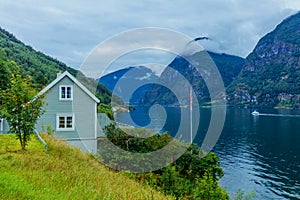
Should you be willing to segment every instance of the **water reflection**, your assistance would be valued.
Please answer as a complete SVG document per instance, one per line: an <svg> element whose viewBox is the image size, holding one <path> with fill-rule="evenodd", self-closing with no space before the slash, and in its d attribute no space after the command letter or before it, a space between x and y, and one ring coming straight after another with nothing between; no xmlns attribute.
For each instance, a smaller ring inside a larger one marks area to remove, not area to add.
<svg viewBox="0 0 300 200"><path fill-rule="evenodd" d="M300 136L297 131L300 127L300 118L294 118L281 116L275 117L275 115L269 116L251 116L249 110L243 109L230 109L228 115L226 124L220 140L215 149L220 156L225 175L221 182L223 186L228 188L229 191L233 192L240 188L248 191L255 190L257 199L275 199L279 198L300 199L300 187L299 183L300 179L299 165L300 145ZM265 110L265 112L274 113L278 112L278 110ZM293 112L288 115L295 115Z"/></svg>

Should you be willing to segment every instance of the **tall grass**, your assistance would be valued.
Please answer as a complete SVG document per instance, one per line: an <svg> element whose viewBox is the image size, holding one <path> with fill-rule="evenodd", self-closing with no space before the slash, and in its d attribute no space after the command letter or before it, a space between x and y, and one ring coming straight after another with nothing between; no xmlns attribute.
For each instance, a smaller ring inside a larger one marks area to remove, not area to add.
<svg viewBox="0 0 300 200"><path fill-rule="evenodd" d="M28 144L27 151L19 151L20 147L14 135L0 135L0 199L64 199L62 200L71 199L138 199L172 199L161 194L147 186L142 185L119 173L110 170L98 162L88 154L84 154L78 149L70 147L64 142L55 140L52 136L44 134L42 136L49 145L49 153L45 152L43 145L39 143L34 136Z"/></svg>

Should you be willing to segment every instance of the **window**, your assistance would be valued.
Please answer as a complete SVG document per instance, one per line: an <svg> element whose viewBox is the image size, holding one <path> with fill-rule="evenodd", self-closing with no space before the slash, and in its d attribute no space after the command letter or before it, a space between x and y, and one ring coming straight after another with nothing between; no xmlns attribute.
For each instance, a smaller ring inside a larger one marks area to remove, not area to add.
<svg viewBox="0 0 300 200"><path fill-rule="evenodd" d="M63 85L58 88L60 88L59 91L59 99L62 100L72 100L73 98L73 86L65 86Z"/></svg>
<svg viewBox="0 0 300 200"><path fill-rule="evenodd" d="M74 130L74 123L75 125L74 120L75 122L74 115L72 114L60 114L58 115L57 116L57 120L56 125L57 131L70 131Z"/></svg>

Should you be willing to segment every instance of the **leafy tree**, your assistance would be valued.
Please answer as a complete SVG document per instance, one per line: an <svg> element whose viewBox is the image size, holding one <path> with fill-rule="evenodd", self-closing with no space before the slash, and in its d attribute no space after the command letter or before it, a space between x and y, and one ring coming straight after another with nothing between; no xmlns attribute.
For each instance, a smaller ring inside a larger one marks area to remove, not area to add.
<svg viewBox="0 0 300 200"><path fill-rule="evenodd" d="M112 120L114 120L113 113L111 107L107 104L100 103L98 106L98 113L103 113L107 114L108 117Z"/></svg>
<svg viewBox="0 0 300 200"><path fill-rule="evenodd" d="M0 89L6 89L8 85L10 77L10 74L9 69L6 62L0 59Z"/></svg>
<svg viewBox="0 0 300 200"><path fill-rule="evenodd" d="M37 92L30 86L30 80L27 78L23 79L21 75L12 75L8 88L4 90L0 90L0 99L2 100L1 104L0 113L1 117L4 117L8 122L10 126L10 131L16 134L17 138L20 142L22 148L24 151L28 140L30 139L30 135L34 130L37 119L43 114L43 96L36 96Z"/></svg>

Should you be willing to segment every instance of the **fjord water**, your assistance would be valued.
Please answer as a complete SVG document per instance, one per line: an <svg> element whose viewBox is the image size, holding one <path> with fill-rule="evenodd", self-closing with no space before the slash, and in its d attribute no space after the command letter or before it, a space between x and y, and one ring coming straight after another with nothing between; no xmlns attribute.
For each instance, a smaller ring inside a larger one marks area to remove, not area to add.
<svg viewBox="0 0 300 200"><path fill-rule="evenodd" d="M240 189L246 192L255 191L255 199L300 199L300 110L284 110L272 109L258 110L263 115L255 116L250 115L253 110L247 109L227 108L225 124L221 135L213 151L220 156L221 164L225 174L221 180L221 184L229 193L232 197ZM172 135L177 131L179 123L186 123L187 127L189 123L189 109L183 109L182 114L178 108L167 108L167 117L165 126L163 126L163 131L169 131ZM130 123L128 119L130 115L134 122L142 126L150 122L149 116L146 108L138 108L129 115L126 113L119 113L116 120L125 123ZM209 125L211 114L210 108L200 108L200 119L198 133L193 141L201 145ZM152 128L161 127L160 116L152 115ZM180 114L186 116L182 122L180 122Z"/></svg>
<svg viewBox="0 0 300 200"><path fill-rule="evenodd" d="M265 113L269 115L252 116L249 109L229 109L227 115L226 122L221 136L214 150L220 157L222 166L224 170L225 174L220 183L230 192L233 192L240 188L246 191L255 191L257 199L300 199L300 120L299 111L285 110L260 110L260 113Z"/></svg>

